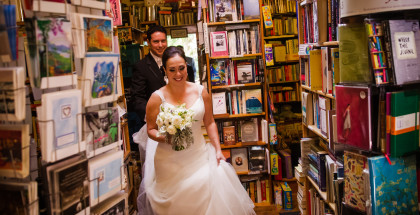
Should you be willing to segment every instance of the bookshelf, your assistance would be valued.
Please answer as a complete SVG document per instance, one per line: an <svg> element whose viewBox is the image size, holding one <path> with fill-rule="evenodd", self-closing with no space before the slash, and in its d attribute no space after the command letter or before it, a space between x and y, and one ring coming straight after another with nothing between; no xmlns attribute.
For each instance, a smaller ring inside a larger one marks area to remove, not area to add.
<svg viewBox="0 0 420 215"><path fill-rule="evenodd" d="M228 152L230 156L234 157L235 151L246 149L248 153L248 162L253 162L250 154L254 147L259 147L264 150L270 149L267 141L262 138L268 135L268 131L263 129L262 125L267 119L267 102L265 78L265 71L262 63L265 59L262 53L262 20L260 15L249 19L244 16L233 15L229 13L223 14L227 20L220 21L216 21L214 1L209 1L208 9L208 13L204 10L203 14L208 15L204 17L205 22L204 37L207 38L209 52L205 54L206 58L207 84L209 93L213 99L213 108L214 118L218 127L222 151ZM256 208L263 208L267 209L273 205L271 184L271 180L269 176L268 167L258 170L252 170L250 163L247 171L236 171L242 182L248 185L247 178L254 177L252 180L265 181L265 187L270 191L265 195L269 198L254 201ZM214 110L215 96L222 95L225 99L226 111L219 114ZM224 129L235 126L235 139L233 144L227 144L226 139L224 141ZM224 38L226 48L223 53L217 53L216 46L216 34ZM251 99L247 94L252 91L254 96L258 101L258 107L256 111L252 111L249 105L245 101ZM246 140L247 136L243 129L248 125L253 124L256 129L252 135L255 140ZM253 5L258 2L255 7L260 8L260 1L252 1ZM226 11L237 10L229 7ZM237 4L243 4L242 0ZM231 164L235 167L233 160Z"/></svg>

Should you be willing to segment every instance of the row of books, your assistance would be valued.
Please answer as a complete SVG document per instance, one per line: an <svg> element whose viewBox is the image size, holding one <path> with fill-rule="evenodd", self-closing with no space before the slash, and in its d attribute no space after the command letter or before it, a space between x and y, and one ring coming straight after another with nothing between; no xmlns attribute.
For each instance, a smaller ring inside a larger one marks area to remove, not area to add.
<svg viewBox="0 0 420 215"><path fill-rule="evenodd" d="M302 92L302 108L303 122L307 125L313 125L321 131L324 136L328 137L330 132L329 127L328 114L331 109L331 103L330 99L319 95L306 92Z"/></svg>
<svg viewBox="0 0 420 215"><path fill-rule="evenodd" d="M283 43L281 42L276 42L270 41L264 45L265 50L266 62L266 66L273 66L278 63L284 63L290 61L297 61L298 59L298 41L297 39L294 39L290 40L285 40L287 41Z"/></svg>
<svg viewBox="0 0 420 215"><path fill-rule="evenodd" d="M159 22L161 26L165 26L184 25L191 25L196 23L195 21L196 17L196 13L192 12L177 12L171 13L171 11L168 11L170 13L165 13L166 11L159 11Z"/></svg>
<svg viewBox="0 0 420 215"><path fill-rule="evenodd" d="M249 147L244 147L227 149L223 149L222 152L225 157L227 162L232 164L233 168L238 172L246 172L251 174L254 173L258 174L265 171L269 170L268 157L268 152L265 146L251 146Z"/></svg>
<svg viewBox="0 0 420 215"><path fill-rule="evenodd" d="M242 184L245 189L248 193L249 196L254 203L267 203L271 202L271 197L270 195L271 191L271 187L270 182L268 179L258 178L252 177L254 178L244 179L242 180Z"/></svg>
<svg viewBox="0 0 420 215"><path fill-rule="evenodd" d="M258 19L260 18L259 3L258 1L246 0L208 0L208 9L207 14L208 12L207 18L208 18L207 22L217 22L236 21L245 20Z"/></svg>
<svg viewBox="0 0 420 215"><path fill-rule="evenodd" d="M261 82L263 73L259 64L259 59L253 59L243 60L221 59L214 60L210 61L211 65L210 66L210 75L212 86L225 85L243 84L250 83Z"/></svg>
<svg viewBox="0 0 420 215"><path fill-rule="evenodd" d="M212 93L213 105L213 114L217 115L220 114L243 114L258 113L262 113L263 107L261 89L252 89L248 90L235 90L227 92L222 92Z"/></svg>
<svg viewBox="0 0 420 215"><path fill-rule="evenodd" d="M296 7L295 2L290 1L286 0L276 0L272 1L268 0L263 0L263 5L265 6L269 6L270 8L271 14L277 14L292 13L296 13Z"/></svg>
<svg viewBox="0 0 420 215"><path fill-rule="evenodd" d="M290 64L292 65L283 65L277 68L268 69L267 72L267 78L269 83L281 82L290 81L295 81L299 80L299 65L295 64Z"/></svg>
<svg viewBox="0 0 420 215"><path fill-rule="evenodd" d="M220 143L225 146L234 145L240 142L244 143L255 142L259 141L262 136L262 129L261 131L263 121L259 120L256 118L252 118L252 119L240 121L223 121L217 122L218 130L221 131L222 135L220 135Z"/></svg>
<svg viewBox="0 0 420 215"><path fill-rule="evenodd" d="M328 41L337 41L338 37L337 26L340 24L339 13L340 8L338 0L328 0L322 1L316 0L318 1L305 2L305 4L299 7L298 15L300 16L299 23L300 33L303 39L303 43L320 43Z"/></svg>
<svg viewBox="0 0 420 215"><path fill-rule="evenodd" d="M280 19L273 19L273 27L269 29L265 29L265 36L273 36L292 35L296 35L298 34L297 25L297 18L293 17L284 17Z"/></svg>
<svg viewBox="0 0 420 215"><path fill-rule="evenodd" d="M230 56L230 57L241 56L248 54L254 54L261 53L260 39L258 25L252 25L244 24L246 25L231 26L227 26L226 29L228 31L218 31L210 32L210 37L211 57Z"/></svg>
<svg viewBox="0 0 420 215"><path fill-rule="evenodd" d="M271 93L272 102L274 103L285 102L295 101L299 101L298 98L298 93L299 92L291 90L293 91L272 92Z"/></svg>
<svg viewBox="0 0 420 215"><path fill-rule="evenodd" d="M273 186L274 202L276 206L276 208L287 210L289 210L293 209L293 200L292 196L293 191L286 181L285 182L273 181Z"/></svg>
<svg viewBox="0 0 420 215"><path fill-rule="evenodd" d="M288 151L284 150L272 150L270 154L271 175L274 176L274 180L279 181L283 179L291 179L294 177L293 174L293 169L292 164L291 155Z"/></svg>

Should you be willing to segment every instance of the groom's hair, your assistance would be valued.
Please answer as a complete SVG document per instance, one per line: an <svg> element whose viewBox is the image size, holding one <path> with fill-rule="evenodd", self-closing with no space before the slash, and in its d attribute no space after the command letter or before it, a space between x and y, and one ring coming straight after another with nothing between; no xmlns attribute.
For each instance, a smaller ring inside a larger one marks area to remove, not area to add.
<svg viewBox="0 0 420 215"><path fill-rule="evenodd" d="M176 57L174 56L178 55L184 59L186 63L186 60L187 62L185 54L183 50L179 48L174 46L169 46L171 47L167 47L162 56L162 66L166 68L166 62L171 58Z"/></svg>

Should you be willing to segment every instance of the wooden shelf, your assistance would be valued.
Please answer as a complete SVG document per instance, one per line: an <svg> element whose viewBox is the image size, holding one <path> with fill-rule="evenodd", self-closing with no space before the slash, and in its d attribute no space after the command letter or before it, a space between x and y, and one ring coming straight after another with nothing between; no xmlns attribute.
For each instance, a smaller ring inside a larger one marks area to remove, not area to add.
<svg viewBox="0 0 420 215"><path fill-rule="evenodd" d="M258 141L256 142L250 142L242 143L244 142L239 142L233 145L228 145L222 144L220 145L222 149L238 148L241 147L254 146L258 145L259 146L264 146L268 144L262 141Z"/></svg>
<svg viewBox="0 0 420 215"><path fill-rule="evenodd" d="M311 182L312 186L316 189L319 194L330 207L335 213L336 211L336 204L331 202L328 202L327 199L327 193L320 190L317 184L308 176L307 175L307 179Z"/></svg>
<svg viewBox="0 0 420 215"><path fill-rule="evenodd" d="M262 56L262 53L258 53L254 54L246 54L242 56L221 56L213 57L209 57L210 60L215 59L219 59L234 58L249 58L253 57Z"/></svg>
<svg viewBox="0 0 420 215"><path fill-rule="evenodd" d="M314 93L316 93L323 96L331 99L335 99L335 97L331 94L327 94L323 92L320 90L313 90L309 87L304 85L301 85L301 89L302 88L306 90L310 91Z"/></svg>
<svg viewBox="0 0 420 215"><path fill-rule="evenodd" d="M236 172L238 176L239 175L254 175L265 174L269 172L266 170L262 171L248 171Z"/></svg>
<svg viewBox="0 0 420 215"><path fill-rule="evenodd" d="M231 114L233 115L228 114L224 114L214 115L214 119L232 119L248 117L252 117L265 116L265 112L263 112L261 113L245 114Z"/></svg>
<svg viewBox="0 0 420 215"><path fill-rule="evenodd" d="M212 90L223 89L239 88L252 87L256 87L261 86L261 82L257 82L253 83L243 84L225 85L217 86L212 86Z"/></svg>
<svg viewBox="0 0 420 215"><path fill-rule="evenodd" d="M192 24L175 25L163 26L165 28L170 28L183 27L196 26L196 23Z"/></svg>
<svg viewBox="0 0 420 215"><path fill-rule="evenodd" d="M272 17L281 16L285 16L296 17L296 13L290 12L288 13L272 13L271 15Z"/></svg>
<svg viewBox="0 0 420 215"><path fill-rule="evenodd" d="M277 39L281 39L294 38L298 36L297 34L292 34L294 35L287 35L271 36L264 36L264 38L262 39L266 40Z"/></svg>
<svg viewBox="0 0 420 215"><path fill-rule="evenodd" d="M254 23L258 22L259 24L260 20L261 19L253 19L251 20L246 20L234 21L218 22L211 22L206 25L211 26L226 25L233 24L250 23Z"/></svg>
<svg viewBox="0 0 420 215"><path fill-rule="evenodd" d="M285 182L294 182L298 180L296 178L286 179L288 178L284 178L280 181Z"/></svg>
<svg viewBox="0 0 420 215"><path fill-rule="evenodd" d="M295 83L301 81L299 80L295 80L291 81L287 81L273 82L269 83L269 85L283 84L290 83Z"/></svg>
<svg viewBox="0 0 420 215"><path fill-rule="evenodd" d="M310 130L317 135L326 141L329 142L328 138L322 134L320 129L319 129L314 125L307 125L303 123L302 124L304 125Z"/></svg>

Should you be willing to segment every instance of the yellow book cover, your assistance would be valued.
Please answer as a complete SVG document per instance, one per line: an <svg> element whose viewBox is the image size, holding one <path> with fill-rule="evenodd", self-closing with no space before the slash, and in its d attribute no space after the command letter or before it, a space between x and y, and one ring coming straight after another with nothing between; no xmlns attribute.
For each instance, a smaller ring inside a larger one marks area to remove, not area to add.
<svg viewBox="0 0 420 215"><path fill-rule="evenodd" d="M273 28L273 21L271 15L271 11L269 6L263 6L262 9L264 20L264 25L266 29L270 29Z"/></svg>
<svg viewBox="0 0 420 215"><path fill-rule="evenodd" d="M255 203L256 202L255 199L256 201L255 196L255 183L256 182L253 181L249 182L250 190L250 196L251 200Z"/></svg>
<svg viewBox="0 0 420 215"><path fill-rule="evenodd" d="M273 51L273 49L272 44L265 44L264 46L265 50L266 66L274 66Z"/></svg>
<svg viewBox="0 0 420 215"><path fill-rule="evenodd" d="M274 48L274 56L275 62L285 62L286 60L286 46L282 45L275 45Z"/></svg>
<svg viewBox="0 0 420 215"><path fill-rule="evenodd" d="M322 90L322 76L321 57L321 50L319 49L315 49L317 50L312 50L311 49L309 58L310 70L310 86L312 90Z"/></svg>

